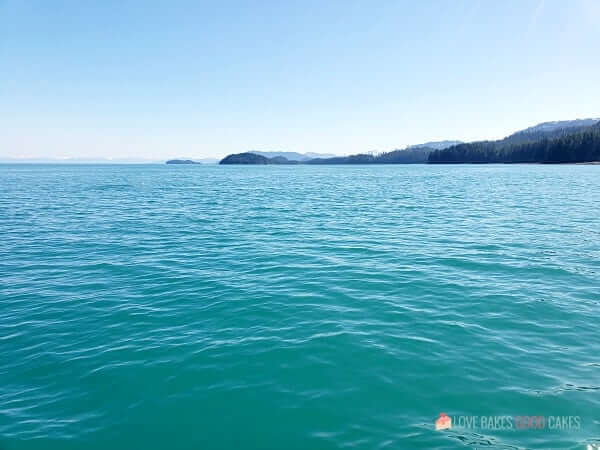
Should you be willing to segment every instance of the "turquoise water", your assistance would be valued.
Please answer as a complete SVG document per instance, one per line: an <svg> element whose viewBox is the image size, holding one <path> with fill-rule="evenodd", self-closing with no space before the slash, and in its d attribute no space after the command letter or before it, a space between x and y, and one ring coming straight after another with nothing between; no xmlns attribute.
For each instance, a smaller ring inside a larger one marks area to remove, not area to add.
<svg viewBox="0 0 600 450"><path fill-rule="evenodd" d="M0 449L284 449L582 448L600 440L600 166L286 166L3 165L0 174ZM562 429L499 429L458 426L459 416L577 416L581 426ZM451 430L435 431L434 420L444 411L456 422Z"/></svg>

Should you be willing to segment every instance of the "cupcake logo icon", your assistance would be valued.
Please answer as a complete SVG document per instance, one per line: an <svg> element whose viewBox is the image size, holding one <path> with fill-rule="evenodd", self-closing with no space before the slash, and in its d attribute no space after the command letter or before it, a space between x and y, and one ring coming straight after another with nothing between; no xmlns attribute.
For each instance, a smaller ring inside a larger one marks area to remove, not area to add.
<svg viewBox="0 0 600 450"><path fill-rule="evenodd" d="M441 412L443 413L440 413L439 417L435 422L435 429L438 430L451 429L451 421L452 423L451 417L446 414L447 413Z"/></svg>

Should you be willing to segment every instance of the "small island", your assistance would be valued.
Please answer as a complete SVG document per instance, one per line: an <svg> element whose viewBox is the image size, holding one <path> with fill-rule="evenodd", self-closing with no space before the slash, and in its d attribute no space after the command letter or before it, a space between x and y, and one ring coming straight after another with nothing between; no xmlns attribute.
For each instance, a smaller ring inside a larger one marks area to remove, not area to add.
<svg viewBox="0 0 600 450"><path fill-rule="evenodd" d="M174 160L170 160L166 161L166 164L201 164L201 163L194 161L190 160L172 159Z"/></svg>

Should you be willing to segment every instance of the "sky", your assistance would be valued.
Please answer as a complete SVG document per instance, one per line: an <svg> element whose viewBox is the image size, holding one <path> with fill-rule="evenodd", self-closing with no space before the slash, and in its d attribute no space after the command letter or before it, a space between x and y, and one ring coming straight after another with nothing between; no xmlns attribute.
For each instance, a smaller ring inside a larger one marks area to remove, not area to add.
<svg viewBox="0 0 600 450"><path fill-rule="evenodd" d="M0 158L79 158L150 159L219 157L251 150L314 152L342 154L385 151L434 140L455 139L466 141L498 138L543 121L600 117L600 4L599 0L415 1L249 1L105 0L96 2L53 0L0 0Z"/></svg>

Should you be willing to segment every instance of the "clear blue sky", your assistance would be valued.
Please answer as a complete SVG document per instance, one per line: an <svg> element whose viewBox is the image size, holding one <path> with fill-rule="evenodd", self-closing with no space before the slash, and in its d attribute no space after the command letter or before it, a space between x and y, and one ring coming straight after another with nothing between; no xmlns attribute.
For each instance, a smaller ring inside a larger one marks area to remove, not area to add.
<svg viewBox="0 0 600 450"><path fill-rule="evenodd" d="M599 0L425 1L274 1L270 2L128 1L0 0L0 157L74 157L151 158L220 156L252 149L350 153L388 150L431 140L497 138L542 121L600 116L600 4Z"/></svg>

